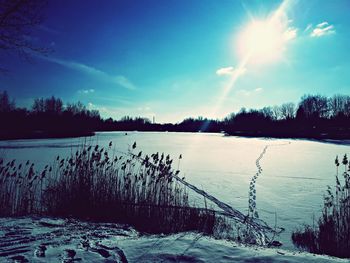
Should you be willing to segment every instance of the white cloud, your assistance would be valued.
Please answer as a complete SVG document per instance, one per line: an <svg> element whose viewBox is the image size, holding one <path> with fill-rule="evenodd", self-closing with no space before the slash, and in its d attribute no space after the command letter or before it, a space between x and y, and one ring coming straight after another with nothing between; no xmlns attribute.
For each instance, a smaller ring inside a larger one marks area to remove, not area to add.
<svg viewBox="0 0 350 263"><path fill-rule="evenodd" d="M79 90L78 93L85 94L95 93L94 92L96 91L93 89L82 89L84 90Z"/></svg>
<svg viewBox="0 0 350 263"><path fill-rule="evenodd" d="M231 75L233 71L233 67L223 67L225 68L221 68L216 71L216 74L220 76L225 75Z"/></svg>
<svg viewBox="0 0 350 263"><path fill-rule="evenodd" d="M325 27L329 25L328 22L324 21L326 22L323 22L317 25L316 27L321 27L319 28L324 27Z"/></svg>
<svg viewBox="0 0 350 263"><path fill-rule="evenodd" d="M254 91L258 93L258 92L262 92L263 90L263 88L259 87L260 88L256 88Z"/></svg>
<svg viewBox="0 0 350 263"><path fill-rule="evenodd" d="M331 25L327 22L323 22L319 24L318 24L312 31L310 35L312 37L319 37L327 35L334 34L336 32L333 25Z"/></svg>
<svg viewBox="0 0 350 263"><path fill-rule="evenodd" d="M218 76L231 75L235 75L239 76L244 74L246 72L246 68L236 68L236 69L231 66L229 67L224 67L217 70L216 73Z"/></svg>
<svg viewBox="0 0 350 263"><path fill-rule="evenodd" d="M82 72L83 73L96 76L104 79L108 81L116 84L124 88L129 89L135 89L135 87L133 83L124 76L121 75L113 76L103 71L93 67L78 62L67 60L62 59L48 56L36 55L38 58L54 63L58 64L67 68Z"/></svg>

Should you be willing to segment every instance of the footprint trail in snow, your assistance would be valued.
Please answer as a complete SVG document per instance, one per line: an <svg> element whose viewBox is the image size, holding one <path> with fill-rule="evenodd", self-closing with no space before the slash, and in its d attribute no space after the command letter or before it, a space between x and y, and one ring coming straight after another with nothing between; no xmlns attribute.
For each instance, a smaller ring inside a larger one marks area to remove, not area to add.
<svg viewBox="0 0 350 263"><path fill-rule="evenodd" d="M258 218L259 218L258 213L256 207L256 183L257 179L261 176L263 170L260 163L261 159L263 158L266 153L268 148L271 147L278 146L282 146L291 144L291 142L287 142L287 143L268 145L266 145L263 149L263 150L259 156L256 160L255 165L256 163L257 170L256 174L253 176L250 182L249 189L248 208L248 214L253 217Z"/></svg>

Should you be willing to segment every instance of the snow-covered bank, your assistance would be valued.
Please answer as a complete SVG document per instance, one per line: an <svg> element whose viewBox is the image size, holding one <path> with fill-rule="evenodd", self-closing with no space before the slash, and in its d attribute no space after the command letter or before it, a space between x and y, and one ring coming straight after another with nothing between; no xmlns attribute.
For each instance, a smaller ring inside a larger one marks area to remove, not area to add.
<svg viewBox="0 0 350 263"><path fill-rule="evenodd" d="M305 253L293 252L280 249L249 247L226 241L205 237L196 233L183 233L167 236L149 236L141 235L130 227L113 224L97 223L90 223L72 220L24 217L26 218L0 218L0 262L134 262L348 262L348 260L333 258Z"/></svg>

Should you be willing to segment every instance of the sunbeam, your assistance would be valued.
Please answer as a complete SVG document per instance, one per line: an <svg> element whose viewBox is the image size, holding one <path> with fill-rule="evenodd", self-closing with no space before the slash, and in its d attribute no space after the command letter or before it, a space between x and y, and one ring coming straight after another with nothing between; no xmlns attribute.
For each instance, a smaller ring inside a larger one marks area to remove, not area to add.
<svg viewBox="0 0 350 263"><path fill-rule="evenodd" d="M292 1L288 0L284 0L278 8L273 12L267 20L259 20L253 17L249 11L246 11L251 19L251 23L246 26L238 38L238 54L241 59L238 65L235 69L230 78L224 86L218 100L212 108L210 116L217 116L229 94L235 86L238 80L242 76L244 72L248 71L251 64L264 62L265 63L271 62L273 60L280 58L282 53L284 52L287 41L295 37L296 31L288 26L289 21L286 14L286 11L289 7Z"/></svg>

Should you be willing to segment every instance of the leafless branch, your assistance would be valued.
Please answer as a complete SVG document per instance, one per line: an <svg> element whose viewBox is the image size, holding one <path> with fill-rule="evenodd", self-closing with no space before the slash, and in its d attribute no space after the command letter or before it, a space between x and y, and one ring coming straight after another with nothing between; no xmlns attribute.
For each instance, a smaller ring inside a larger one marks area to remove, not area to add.
<svg viewBox="0 0 350 263"><path fill-rule="evenodd" d="M37 44L31 37L34 29L43 22L43 10L47 4L47 0L0 0L0 52L1 50L7 53L14 53L23 59L28 60L33 53L47 54L51 51L50 48L43 47Z"/></svg>

